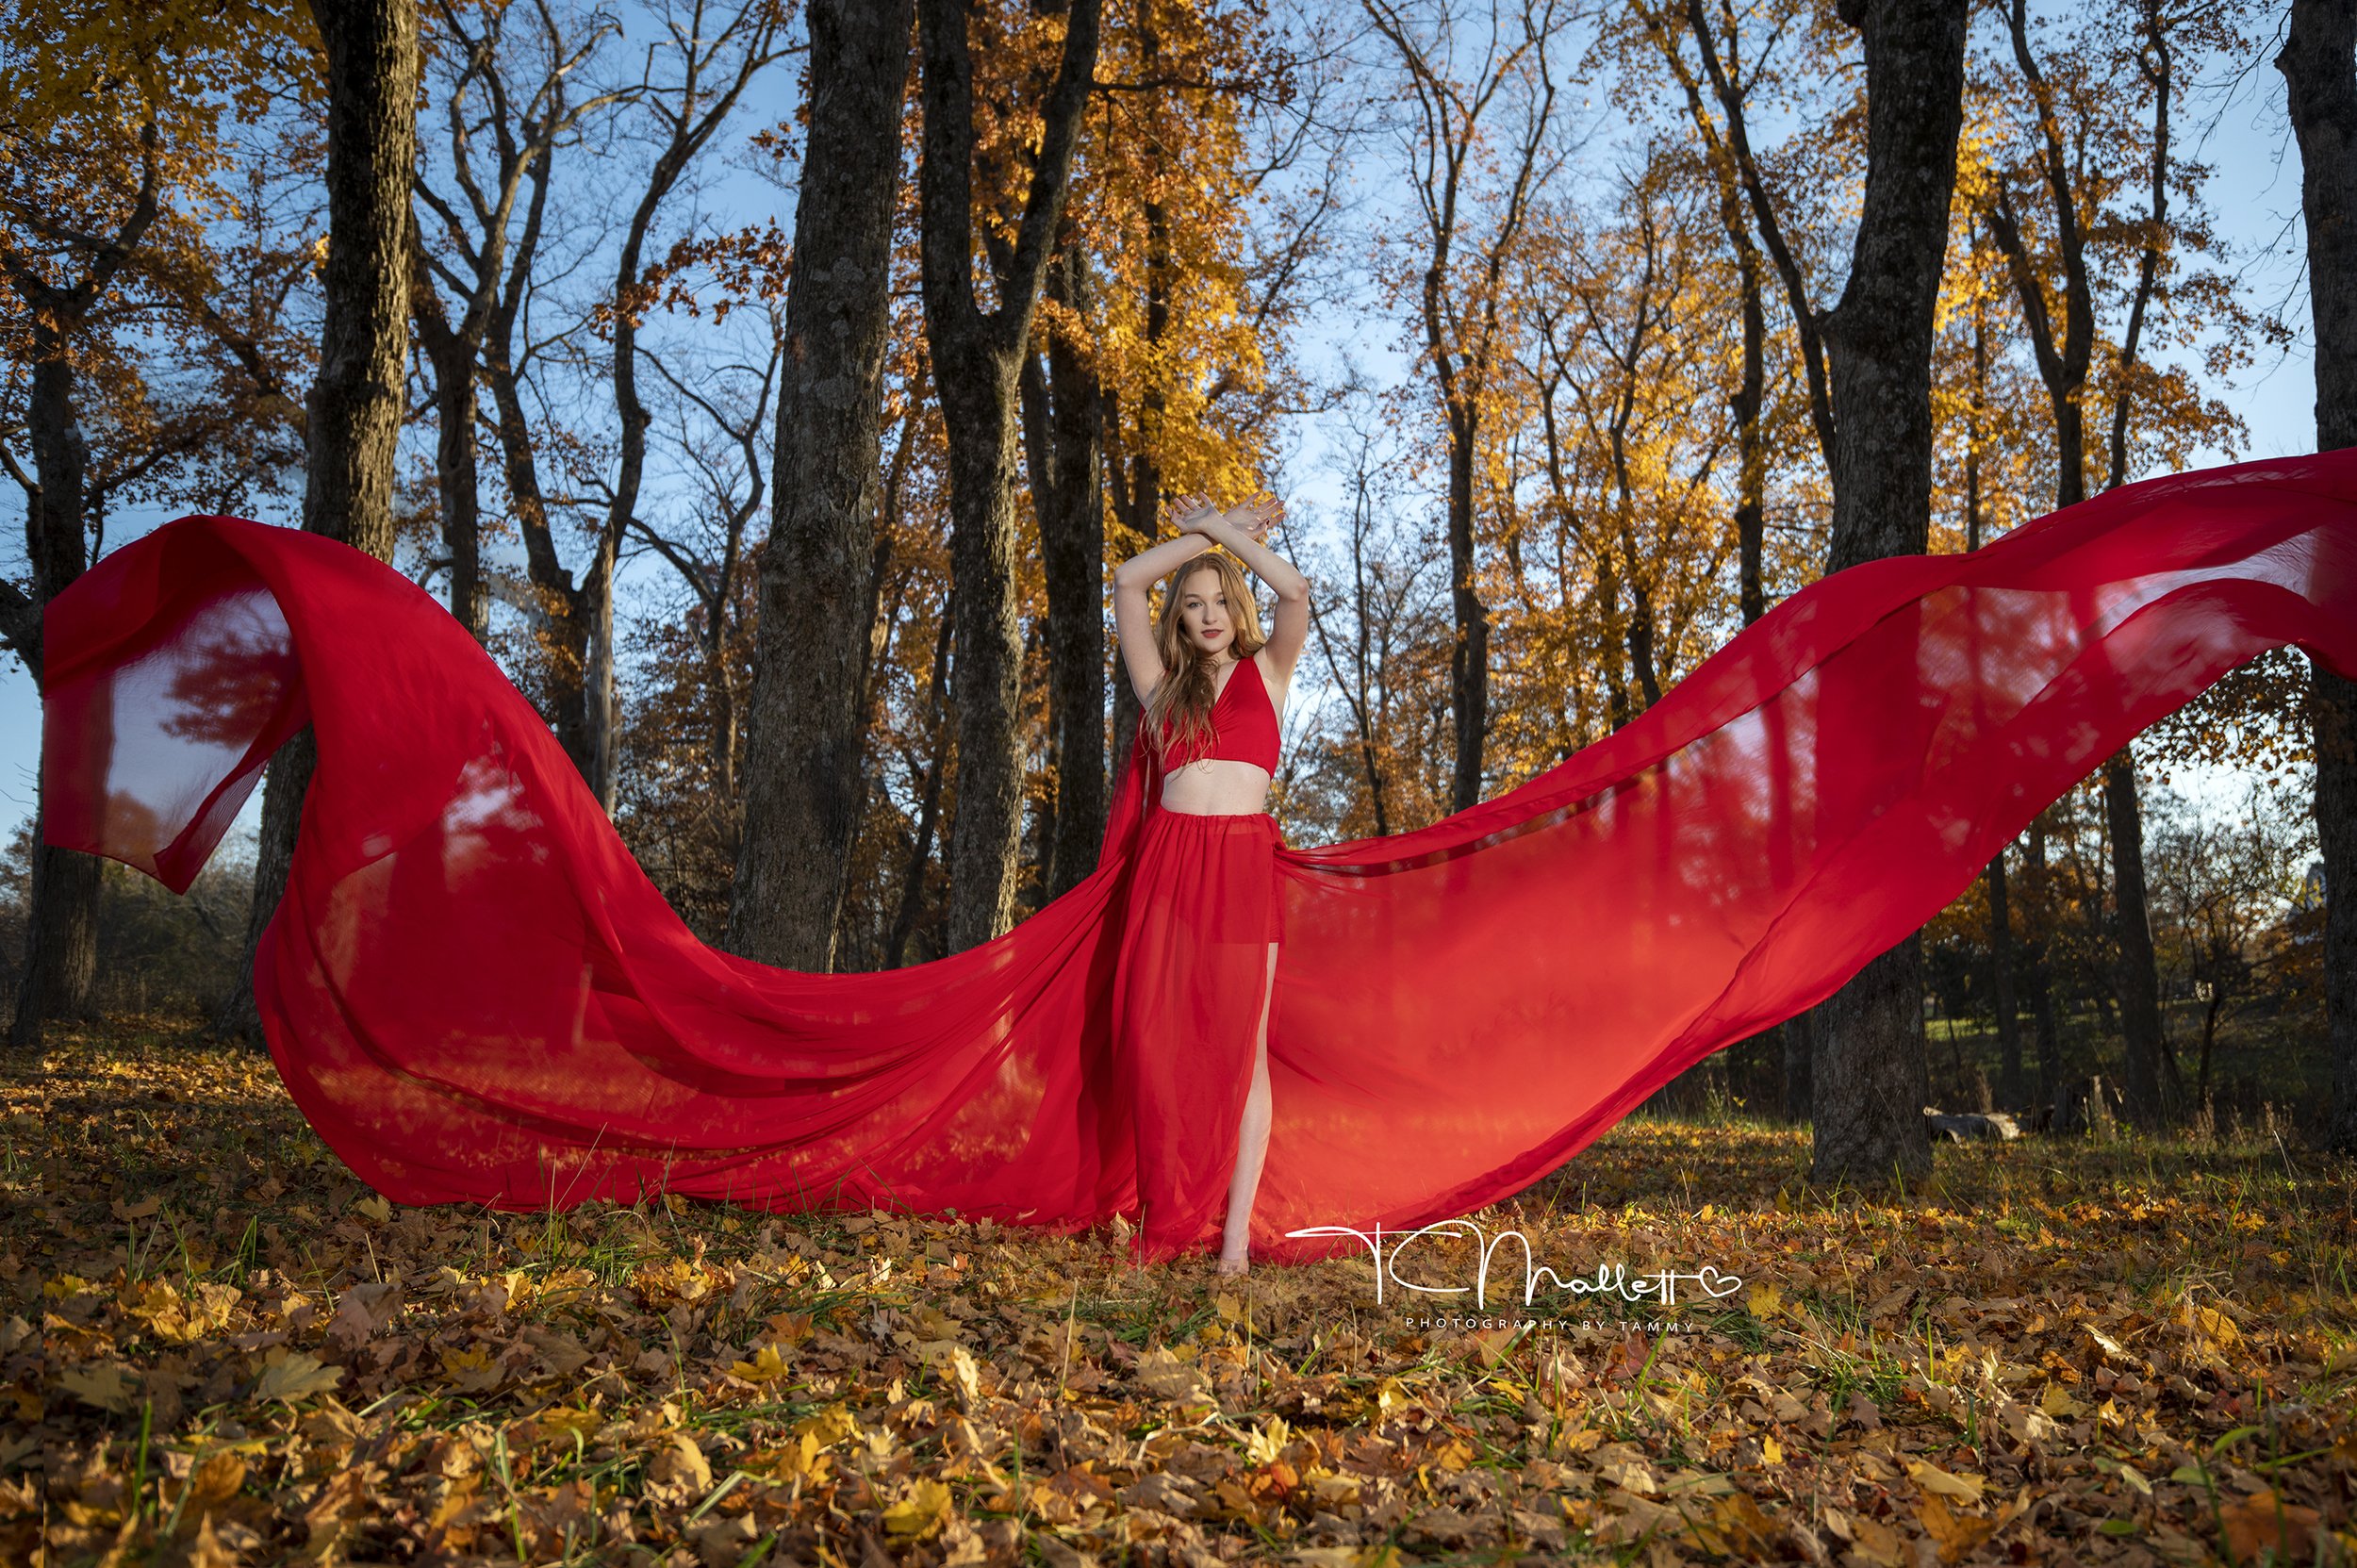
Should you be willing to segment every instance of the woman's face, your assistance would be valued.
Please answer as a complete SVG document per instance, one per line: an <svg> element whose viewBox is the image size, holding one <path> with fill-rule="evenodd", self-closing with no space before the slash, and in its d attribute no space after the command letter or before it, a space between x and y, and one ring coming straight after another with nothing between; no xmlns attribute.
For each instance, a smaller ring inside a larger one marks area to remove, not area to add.
<svg viewBox="0 0 2357 1568"><path fill-rule="evenodd" d="M1194 573L1180 584L1178 616L1188 644L1200 654L1226 652L1233 639L1232 615L1218 572L1206 570Z"/></svg>

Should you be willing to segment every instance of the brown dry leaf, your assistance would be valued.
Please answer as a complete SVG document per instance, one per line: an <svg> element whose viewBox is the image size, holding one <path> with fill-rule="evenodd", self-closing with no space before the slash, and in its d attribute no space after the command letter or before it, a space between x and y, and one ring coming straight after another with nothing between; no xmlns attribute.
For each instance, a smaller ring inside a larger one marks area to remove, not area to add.
<svg viewBox="0 0 2357 1568"><path fill-rule="evenodd" d="M1739 1491L1710 1499L1707 1516L1696 1519L1689 1527L1689 1533L1710 1552L1742 1560L1758 1560L1769 1555L1769 1544L1780 1527L1762 1511L1751 1494Z"/></svg>
<svg viewBox="0 0 2357 1568"><path fill-rule="evenodd" d="M2218 1516L2238 1561L2255 1561L2262 1548L2272 1550L2280 1562L2305 1563L2315 1558L2320 1514L2316 1509L2283 1502L2273 1490L2262 1490L2221 1507Z"/></svg>
<svg viewBox="0 0 2357 1568"><path fill-rule="evenodd" d="M1974 1505L1981 1503L1986 1483L1985 1477L1978 1476L1957 1476L1927 1462L1911 1460L1904 1461L1907 1474L1923 1492Z"/></svg>
<svg viewBox="0 0 2357 1568"><path fill-rule="evenodd" d="M404 1303L404 1289L400 1283L364 1283L345 1291L324 1332L328 1346L347 1357L396 1318Z"/></svg>
<svg viewBox="0 0 2357 1568"><path fill-rule="evenodd" d="M139 1382L128 1368L120 1363L108 1362L90 1363L70 1369L58 1377L59 1385L85 1404L118 1414L126 1414L136 1408Z"/></svg>
<svg viewBox="0 0 2357 1568"><path fill-rule="evenodd" d="M231 1450L218 1450L192 1468L186 1488L187 1509L201 1514L233 1497L242 1489L248 1468L243 1457Z"/></svg>
<svg viewBox="0 0 2357 1568"><path fill-rule="evenodd" d="M1916 1503L1917 1515L1943 1562L1954 1562L1987 1540L2000 1526L1986 1516L1957 1512L1943 1494L1928 1491Z"/></svg>
<svg viewBox="0 0 2357 1568"><path fill-rule="evenodd" d="M270 1351L251 1396L255 1401L281 1400L291 1403L334 1390L344 1375L343 1368L325 1365L314 1356L282 1347Z"/></svg>
<svg viewBox="0 0 2357 1568"><path fill-rule="evenodd" d="M1179 1361L1166 1346L1156 1346L1141 1355L1131 1374L1132 1379L1142 1388L1159 1397L1179 1403L1206 1402L1211 1398L1199 1369L1192 1363Z"/></svg>
<svg viewBox="0 0 2357 1568"><path fill-rule="evenodd" d="M648 1494L666 1502L699 1502L712 1488L712 1461L704 1459L704 1452L685 1431L679 1431L655 1453L655 1461L648 1465Z"/></svg>

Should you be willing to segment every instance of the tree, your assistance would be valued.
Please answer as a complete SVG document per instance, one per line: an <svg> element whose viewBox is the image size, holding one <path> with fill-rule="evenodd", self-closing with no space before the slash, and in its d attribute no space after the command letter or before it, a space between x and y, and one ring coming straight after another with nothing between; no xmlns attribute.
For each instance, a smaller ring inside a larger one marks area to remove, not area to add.
<svg viewBox="0 0 2357 1568"><path fill-rule="evenodd" d="M414 197L434 221L411 223L412 305L422 355L432 373L437 438L436 475L441 540L447 552L452 613L480 639L487 638L490 588L484 567L479 421L486 344L508 345L539 253L555 150L592 114L629 96L627 90L575 94L572 82L618 25L602 18L569 37L557 9L532 8L537 29L509 26L524 11L503 5L436 0L425 42L448 152L446 192L421 161L414 179ZM512 438L529 439L519 418ZM502 401L502 434L511 430Z"/></svg>
<svg viewBox="0 0 2357 1568"><path fill-rule="evenodd" d="M1961 0L1842 0L1840 15L1862 31L1867 77L1868 158L1864 198L1847 286L1822 327L1834 423L1830 464L1835 507L1826 572L1886 556L1923 552L1928 544L1932 454L1930 372L1934 315L1945 256L1962 103L1964 44L1969 7ZM1921 1113L1927 1083L1922 1040L1920 944L1912 935L1869 964L1817 1011L1814 1020L1812 1178L1879 1185L1894 1170L1918 1178L1931 1169L1931 1151Z"/></svg>
<svg viewBox="0 0 2357 1568"><path fill-rule="evenodd" d="M2134 271L2121 339L2108 355L2112 402L2104 489L2125 483L2129 470L2132 407L2159 420L2200 418L2202 410L2162 401L2174 388L2140 361L2148 327L2170 300L2164 275L2173 252L2204 244L2202 225L2171 219L2169 191L2185 177L2172 163L2171 126L2179 31L2194 25L2148 0L2130 17L2102 12L2082 20L2061 45L2041 58L2023 0L2014 0L2003 13L2007 50L2020 96L2013 142L1976 193L1987 232L2004 258L2052 417L2056 506L2075 505L2088 493L2090 377L2104 338L2099 305L2108 261ZM2179 1114L2173 1077L2167 1072L2142 855L2142 829L2134 748L2124 746L2104 764L2105 795L2114 853L2120 1001L2126 1035L2126 1112L2141 1127L2171 1123ZM2141 220L2115 208L2115 196L2136 190L2136 173L2146 173L2147 211ZM2205 279L2186 279L2197 296Z"/></svg>
<svg viewBox="0 0 2357 1568"><path fill-rule="evenodd" d="M2357 0L2293 0L2286 42L2274 62L2286 80L2290 118L2300 151L2310 296L2315 330L2316 418L2320 451L2357 445ZM2357 684L2312 659L2309 704L2316 768L2314 810L2324 866L2326 906L2323 962L2333 1097L2324 1144L2337 1152L2357 1153Z"/></svg>
<svg viewBox="0 0 2357 1568"><path fill-rule="evenodd" d="M389 561L396 536L392 506L395 449L405 408L404 367L408 323L409 190L416 151L415 114L420 65L417 14L407 0L314 0L312 8L326 59L328 238L321 285L325 305L319 373L306 402L307 465L303 526ZM286 743L269 765L251 913L238 987L223 1004L218 1022L229 1032L251 1034L257 1024L251 989L252 961L286 886L316 750L307 729Z"/></svg>
<svg viewBox="0 0 2357 1568"><path fill-rule="evenodd" d="M74 348L94 305L112 286L157 220L159 205L159 128L152 111L139 128L138 189L115 223L74 256L66 278L57 278L11 244L8 280L23 302L31 371L26 423L35 465L33 478L18 475L27 493L33 593L7 588L9 644L38 678L41 671L41 610L86 570L88 556L83 517L88 451L74 410ZM33 847L26 960L8 1039L19 1048L38 1045L48 1021L83 1016L91 1008L96 974L99 860L39 841Z"/></svg>
<svg viewBox="0 0 2357 1568"><path fill-rule="evenodd" d="M787 351L779 394L771 532L760 553L760 608L748 723L745 819L733 886L727 946L746 957L810 972L834 968L836 932L847 888L852 837L865 804L862 734L867 717L861 670L868 651L892 254L913 0L816 0L811 8L810 129L801 179L783 326Z"/></svg>
<svg viewBox="0 0 2357 1568"><path fill-rule="evenodd" d="M30 583L0 583L0 639L40 678L42 608L97 556L109 504L141 492L158 493L188 466L215 454L267 462L274 424L243 390L197 386L184 407L157 396L135 339L150 332L176 347L208 339L206 313L190 305L219 263L198 215L237 207L218 178L227 160L224 119L258 120L271 84L287 74L288 19L268 8L239 4L198 13L169 8L132 14L66 6L17 8L0 37L0 88L13 107L0 140L0 272L16 306L5 322L9 368L0 456L24 494ZM101 868L94 858L43 845L33 835L27 958L8 1032L12 1045L37 1045L48 1021L89 1012L96 975ZM5 444L22 431L31 454L29 470ZM224 95L222 79L243 84Z"/></svg>
<svg viewBox="0 0 2357 1568"><path fill-rule="evenodd" d="M1014 479L1019 372L1068 189L1073 151L1097 54L1101 0L1073 0L1063 19L1063 39L1054 77L1039 102L1040 140L1030 156L1030 187L1012 242L988 247L996 305L984 310L975 280L975 67L970 40L973 17L965 0L920 0L924 120L920 185L923 294L931 370L948 437L952 553L958 611L952 656L957 672L957 811L949 834L950 948L960 951L1002 933L1011 925L1022 786L1014 728L1020 653L1015 616Z"/></svg>
<svg viewBox="0 0 2357 1568"><path fill-rule="evenodd" d="M1400 263L1402 273L1414 272L1423 353L1433 375L1447 437L1446 529L1450 547L1455 626L1451 691L1454 730L1453 810L1468 809L1481 800L1489 715L1489 614L1477 592L1475 533L1476 478L1484 424L1510 354L1506 298L1508 269L1537 195L1552 170L1549 149L1557 89L1549 52L1563 20L1555 0L1525 0L1508 25L1492 11L1488 35L1470 43L1480 57L1468 79L1459 79L1459 15L1445 0L1426 19L1389 0L1362 0L1371 23L1397 56L1409 103L1409 182L1424 227L1415 259ZM1503 178L1494 191L1475 189L1495 132L1485 119L1516 108L1521 116L1504 139Z"/></svg>

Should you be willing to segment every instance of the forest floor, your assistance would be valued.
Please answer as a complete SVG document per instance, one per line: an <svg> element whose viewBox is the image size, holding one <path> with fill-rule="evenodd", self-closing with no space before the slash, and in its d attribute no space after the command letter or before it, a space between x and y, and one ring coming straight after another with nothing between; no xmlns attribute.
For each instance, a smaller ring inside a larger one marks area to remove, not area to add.
<svg viewBox="0 0 2357 1568"><path fill-rule="evenodd" d="M1470 1298L1376 1291L1364 1257L1218 1280L1208 1259L1132 1273L1112 1233L1060 1239L953 1220L757 1213L676 1200L534 1214L390 1206L354 1179L305 1127L264 1058L207 1042L193 1022L123 1018L0 1068L0 1553L9 1564L519 1561L902 1565L1096 1562L1800 1561L1850 1568L1969 1562L2357 1562L2357 1213L2352 1169L2269 1136L2241 1145L2089 1139L1939 1147L1933 1180L1891 1202L1808 1185L1806 1131L1746 1122L1626 1121L1547 1182L1475 1218L1569 1278L1716 1267L1740 1286L1659 1301L1544 1294L1525 1312L1518 1247L1496 1254L1485 1319L1446 1323ZM1472 1281L1469 1244L1425 1242L1403 1276L1440 1286Z"/></svg>

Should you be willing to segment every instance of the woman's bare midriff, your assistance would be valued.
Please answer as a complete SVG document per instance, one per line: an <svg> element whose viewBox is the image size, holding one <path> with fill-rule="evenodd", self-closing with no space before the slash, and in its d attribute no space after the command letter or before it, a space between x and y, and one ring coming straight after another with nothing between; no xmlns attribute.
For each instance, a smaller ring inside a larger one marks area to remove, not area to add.
<svg viewBox="0 0 2357 1568"><path fill-rule="evenodd" d="M1193 815L1236 815L1264 812L1271 775L1258 765L1230 759L1203 759L1170 770L1163 775L1161 797L1162 809Z"/></svg>

